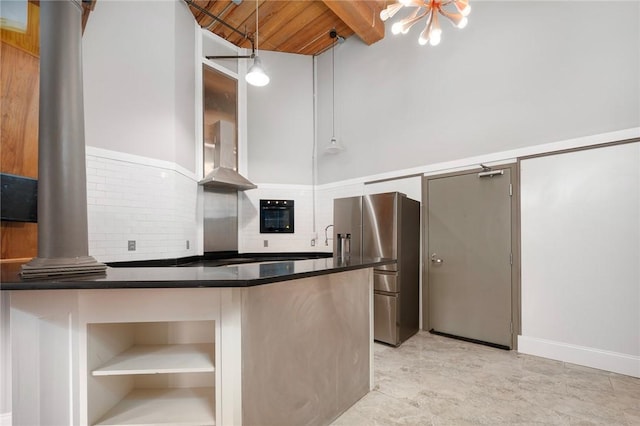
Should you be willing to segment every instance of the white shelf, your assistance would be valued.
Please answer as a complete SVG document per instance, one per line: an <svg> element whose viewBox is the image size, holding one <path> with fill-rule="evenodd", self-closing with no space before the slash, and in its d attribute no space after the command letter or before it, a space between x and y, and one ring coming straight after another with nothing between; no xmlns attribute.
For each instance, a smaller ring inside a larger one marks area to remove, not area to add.
<svg viewBox="0 0 640 426"><path fill-rule="evenodd" d="M215 426L214 388L171 388L169 389L140 389L132 391L119 403L105 414L96 426L136 425L153 426L167 425L178 426Z"/></svg>
<svg viewBox="0 0 640 426"><path fill-rule="evenodd" d="M114 357L92 372L93 376L132 375L137 374L196 373L214 371L213 344L176 344L172 345L137 345Z"/></svg>

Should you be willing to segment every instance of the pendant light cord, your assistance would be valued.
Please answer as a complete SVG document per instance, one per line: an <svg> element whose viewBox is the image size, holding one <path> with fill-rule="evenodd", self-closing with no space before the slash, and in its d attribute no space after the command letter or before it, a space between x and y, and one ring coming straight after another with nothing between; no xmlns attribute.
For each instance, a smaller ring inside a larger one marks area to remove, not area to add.
<svg viewBox="0 0 640 426"><path fill-rule="evenodd" d="M258 6L259 0L256 0L256 32L255 36L256 42L256 55L258 54L259 46L258 27Z"/></svg>
<svg viewBox="0 0 640 426"><path fill-rule="evenodd" d="M335 137L335 40L332 47L332 137Z"/></svg>

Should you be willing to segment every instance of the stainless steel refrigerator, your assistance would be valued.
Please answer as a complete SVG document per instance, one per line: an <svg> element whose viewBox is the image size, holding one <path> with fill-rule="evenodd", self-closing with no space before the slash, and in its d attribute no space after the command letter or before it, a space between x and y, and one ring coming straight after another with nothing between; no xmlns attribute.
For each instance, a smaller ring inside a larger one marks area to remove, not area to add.
<svg viewBox="0 0 640 426"><path fill-rule="evenodd" d="M364 196L334 199L334 253L337 253L337 234L351 234L350 252L351 256L359 256L392 258L397 260L396 265L386 265L374 270L374 340L397 346L419 330L419 297L420 203L399 192L391 192Z"/></svg>

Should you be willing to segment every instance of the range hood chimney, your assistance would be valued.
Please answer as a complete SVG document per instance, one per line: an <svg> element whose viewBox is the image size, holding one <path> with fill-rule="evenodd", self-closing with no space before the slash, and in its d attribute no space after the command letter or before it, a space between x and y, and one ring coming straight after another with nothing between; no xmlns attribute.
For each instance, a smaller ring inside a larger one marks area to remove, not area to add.
<svg viewBox="0 0 640 426"><path fill-rule="evenodd" d="M237 171L237 153L234 147L235 129L234 124L228 121L221 120L216 122L212 125L213 144L205 144L205 168L206 176L198 183L206 188L214 189L233 190L245 190L258 188L257 186L241 175ZM217 166L209 171L213 166Z"/></svg>

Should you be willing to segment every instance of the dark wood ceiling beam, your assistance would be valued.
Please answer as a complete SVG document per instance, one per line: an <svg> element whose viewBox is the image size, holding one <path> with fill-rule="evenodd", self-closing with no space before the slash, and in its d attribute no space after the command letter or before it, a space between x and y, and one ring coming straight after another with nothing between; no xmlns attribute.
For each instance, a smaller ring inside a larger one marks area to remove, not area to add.
<svg viewBox="0 0 640 426"><path fill-rule="evenodd" d="M368 45L370 45L384 38L385 33L384 24L379 16L380 10L380 3L375 0L347 1L340 0L322 0L325 5L352 29L359 38Z"/></svg>

